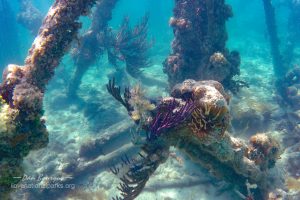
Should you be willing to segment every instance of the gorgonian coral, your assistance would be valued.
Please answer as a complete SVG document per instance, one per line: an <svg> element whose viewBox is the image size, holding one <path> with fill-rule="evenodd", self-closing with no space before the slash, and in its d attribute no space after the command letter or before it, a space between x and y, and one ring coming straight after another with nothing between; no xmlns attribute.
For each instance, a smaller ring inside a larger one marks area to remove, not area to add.
<svg viewBox="0 0 300 200"><path fill-rule="evenodd" d="M129 103L129 99L131 98L131 94L130 93L129 88L125 88L125 91L123 97L121 95L121 89L120 87L115 85L115 81L114 77L111 81L110 79L109 82L106 86L108 92L118 101L126 108L128 112L132 111L132 108L130 104Z"/></svg>
<svg viewBox="0 0 300 200"><path fill-rule="evenodd" d="M137 78L139 77L141 73L140 68L144 68L149 66L148 52L151 47L153 42L149 42L147 39L148 31L148 24L149 16L145 15L139 23L133 28L130 27L129 22L129 18L125 17L119 30L116 34L113 34L114 40L112 43L112 47L110 48L109 53L111 60L118 60L126 62L126 70L132 77Z"/></svg>
<svg viewBox="0 0 300 200"><path fill-rule="evenodd" d="M163 133L161 132L168 130L177 126L181 123L185 121L188 117L190 117L195 107L194 102L192 101L188 101L183 104L183 105L179 102L174 99L170 99L169 101L166 101L161 104L160 105L157 110L158 110L157 114L155 116L152 120L149 126L149 130L148 139L150 140L154 139L158 137Z"/></svg>

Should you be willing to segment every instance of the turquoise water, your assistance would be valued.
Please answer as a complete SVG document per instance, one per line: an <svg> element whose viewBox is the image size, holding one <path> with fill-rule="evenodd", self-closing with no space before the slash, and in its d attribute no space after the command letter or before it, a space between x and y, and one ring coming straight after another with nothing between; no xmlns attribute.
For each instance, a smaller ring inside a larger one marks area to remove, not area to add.
<svg viewBox="0 0 300 200"><path fill-rule="evenodd" d="M119 0L112 12L112 19L108 22L112 30L119 30L124 16L129 16L131 27L140 22L142 17L148 12L149 16L147 40L155 39L147 54L151 63L146 67L142 68L140 77L133 77L122 62L116 68L108 59L105 52L93 62L84 73L75 96L69 97L67 95L76 68L75 51L83 43L75 41L55 71L55 75L48 85L43 102L44 116L49 134L49 144L44 148L33 151L24 158L23 166L25 176L20 184L27 185L31 183L43 185L50 183L62 183L64 188L19 188L11 192L11 199L26 199L30 200L49 199L99 199L103 200L111 199L120 193L117 189L120 179L109 170L111 166L119 164L123 155L135 156L139 151L138 147L131 148L131 133L135 131L136 127L124 107L109 95L105 86L111 77L116 77L117 83L123 88L128 85L133 86L140 83L149 99L158 99L169 96L168 83L168 77L163 71L163 63L172 51L171 43L174 38L173 31L169 24L169 19L173 16L174 0ZM227 0L227 4L231 5L234 15L226 24L228 36L226 47L239 52L241 59L239 79L247 82L251 86L243 88L237 94L227 91L231 95L230 110L232 122L229 129L231 135L247 140L256 133L268 133L279 140L283 148L283 154L276 164L276 169L270 172L283 179L274 189L281 189L294 194L291 199L299 198L299 187L292 189L286 186L285 180L291 176L295 181L295 185L299 184L299 170L290 165L291 161L299 163L300 108L284 107L278 103L275 82L277 78L274 74L268 31L266 26L264 8L261 0L241 1ZM172 147L170 151L171 156L152 174L142 193L135 199L140 200L180 200L243 199L237 193L234 185L221 179L214 178L201 164L194 162L180 150ZM22 65L30 47L37 33L33 34L16 20L20 9L20 0L0 0L0 2L7 2L10 9L0 10L1 18L9 18L10 24L0 19L0 56L0 67L1 71L10 63ZM288 22L290 11L286 1L278 0L274 2L280 49L283 53L288 39ZM32 0L33 4L44 17L54 1L46 0ZM80 17L83 27L80 31L82 37L91 27L92 12L88 17ZM299 62L299 41L295 42L293 59L289 66L291 70ZM292 123L295 127L291 129L278 129L279 122L286 122L288 117L292 116ZM88 156L80 153L86 143L90 146L97 146L95 152L90 152ZM98 138L104 140L101 144L88 143ZM59 177L61 180L47 180L47 178ZM83 170L74 174L76 166ZM106 135L113 135L113 137L105 140ZM297 114L285 114L291 111Z"/></svg>

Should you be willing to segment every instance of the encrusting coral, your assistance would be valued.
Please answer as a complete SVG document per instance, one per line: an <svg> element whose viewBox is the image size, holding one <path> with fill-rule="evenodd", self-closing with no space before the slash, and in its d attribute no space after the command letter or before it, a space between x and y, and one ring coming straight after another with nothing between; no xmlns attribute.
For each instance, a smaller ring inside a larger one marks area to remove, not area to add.
<svg viewBox="0 0 300 200"><path fill-rule="evenodd" d="M272 168L275 164L277 159L279 159L281 154L280 150L280 146L278 142L278 141L271 137L264 134L256 134L250 138L250 145L248 149L247 156L252 160L254 160L255 164L259 165L262 170L267 170L265 169Z"/></svg>
<svg viewBox="0 0 300 200"><path fill-rule="evenodd" d="M43 112L42 105L42 101L46 85L51 78L62 57L69 48L71 43L76 36L81 25L77 20L82 15L87 15L95 0L76 0L70 1L56 0L50 9L43 23L38 35L34 41L25 62L25 66L9 65L3 73L3 80L0 86L0 90L1 102L0 107L1 115L0 122L1 126L0 137L0 199L8 199L9 192L13 189L11 185L19 182L23 175L22 163L23 157L27 155L32 149L38 149L47 145L48 141L48 135L45 124L45 120L42 117Z"/></svg>
<svg viewBox="0 0 300 200"><path fill-rule="evenodd" d="M300 91L299 93L300 85L299 87L300 81L300 67L296 65L295 67L287 72L283 78L278 84L278 91L279 97L278 95L279 101L282 105L287 105L296 110L300 109Z"/></svg>
<svg viewBox="0 0 300 200"><path fill-rule="evenodd" d="M248 144L241 139L232 137L227 130L230 118L228 105L229 101L229 97L225 92L222 85L216 81L196 81L189 79L180 84L175 85L171 93L171 97L166 97L153 103L156 107L144 115L147 119L136 122L138 130L144 139L144 144L141 152L137 158L129 159L130 158L123 159L123 163L129 166L128 171L122 177L119 189L122 197L117 197L114 199L133 199L141 192L147 181L154 172L158 165L164 162L169 155L168 153L170 146L174 146L187 154L192 160L207 169L216 177L227 181L235 185L243 193L247 195L246 183L254 184L258 187L253 189L253 196L259 200L268 195L269 190L276 186L269 183L269 169L273 168L277 159L279 159L281 154L279 143L273 138L265 134L258 134L253 136ZM116 174L120 173L119 167L112 167L112 172ZM163 153L158 154L156 150L160 150ZM132 102L135 100L131 99L127 102Z"/></svg>

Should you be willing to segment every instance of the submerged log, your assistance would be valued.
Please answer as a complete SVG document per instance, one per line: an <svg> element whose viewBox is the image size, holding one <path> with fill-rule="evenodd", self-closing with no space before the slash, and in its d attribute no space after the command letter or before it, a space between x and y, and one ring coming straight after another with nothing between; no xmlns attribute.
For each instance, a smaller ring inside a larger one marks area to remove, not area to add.
<svg viewBox="0 0 300 200"><path fill-rule="evenodd" d="M105 130L101 132L101 136L95 139L90 140L81 145L79 152L79 157L84 159L87 160L92 160L102 155L105 155L116 150L117 149L122 145L130 143L130 133L132 128L133 130L133 123L128 123L127 119L122 121L117 123L111 126Z"/></svg>

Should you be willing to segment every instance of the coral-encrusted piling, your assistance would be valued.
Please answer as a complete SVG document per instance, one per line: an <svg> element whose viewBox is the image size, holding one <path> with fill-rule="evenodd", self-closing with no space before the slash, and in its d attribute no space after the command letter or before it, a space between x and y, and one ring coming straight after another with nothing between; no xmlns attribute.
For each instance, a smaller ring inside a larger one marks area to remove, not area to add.
<svg viewBox="0 0 300 200"><path fill-rule="evenodd" d="M20 12L17 17L17 21L31 32L32 35L36 35L41 25L43 20L43 16L41 12L33 5L31 1L27 0L21 0L20 3L21 3L21 7Z"/></svg>
<svg viewBox="0 0 300 200"><path fill-rule="evenodd" d="M286 74L287 70L283 64L279 46L279 40L277 30L276 20L275 11L273 6L271 0L263 0L263 2L265 14L266 23L269 35L270 40L271 52L273 60L273 66L275 74L279 79L282 75Z"/></svg>
<svg viewBox="0 0 300 200"><path fill-rule="evenodd" d="M76 51L74 57L76 68L68 88L68 96L72 97L76 96L76 93L81 83L82 78L91 65L94 64L99 57L104 54L106 49L110 42L108 38L109 30L108 23L112 17L112 12L116 5L119 0L103 0L97 4L95 11L93 13L92 24L88 31L81 37L80 41L80 45Z"/></svg>
<svg viewBox="0 0 300 200"><path fill-rule="evenodd" d="M177 84L171 92L171 97L166 97L155 104L157 108L144 112L143 119L138 122L140 134L144 132L146 136L144 147L148 150L146 154L140 154L138 157L124 163L129 165L129 169L124 175L121 181L119 189L122 197L118 197L115 199L126 199L134 197L142 191L146 181L150 178L149 174L152 174L159 164L163 163L167 158L158 156L156 150L161 149L166 153L171 145L185 152L192 160L205 168L215 176L235 185L237 190L247 196L247 183L257 185L257 189L252 191L256 199L264 199L270 189L274 189L276 184L268 182L270 177L269 170L274 167L277 159L279 159L281 153L279 143L273 138L265 134L257 134L251 137L248 143L241 139L232 137L227 130L230 117L228 104L229 102L229 97L225 92L222 85L216 81L202 81L186 80L181 84ZM142 112L142 110L135 106L133 112ZM118 173L118 167L113 167L112 172ZM147 160L151 158L152 158L152 163ZM130 98L129 102L133 102Z"/></svg>
<svg viewBox="0 0 300 200"><path fill-rule="evenodd" d="M230 53L226 47L227 34L226 29L226 20L232 16L231 7L225 4L224 0L175 0L174 16L170 20L170 26L172 26L175 38L172 43L172 47L173 51L165 61L164 64L164 71L168 76L170 86L172 87L177 83L184 81L185 79L204 80L215 80L223 83L228 89L231 79L234 75L239 75L239 68L240 60L239 53L234 51Z"/></svg>
<svg viewBox="0 0 300 200"><path fill-rule="evenodd" d="M0 86L0 95L1 99L0 108L0 125L1 123L0 135L0 199L7 199L9 191L12 189L11 184L19 182L23 175L23 170L21 166L22 160L31 150L43 147L48 144L48 134L45 125L45 121L42 117L43 111L42 112L43 97L47 83L53 77L55 68L57 67L62 57L69 47L71 42L76 36L81 25L77 19L82 15L87 15L90 9L96 0L76 0L70 1L60 0L56 0L48 12L38 35L33 43L26 60L25 66L9 65L3 74L3 81Z"/></svg>

